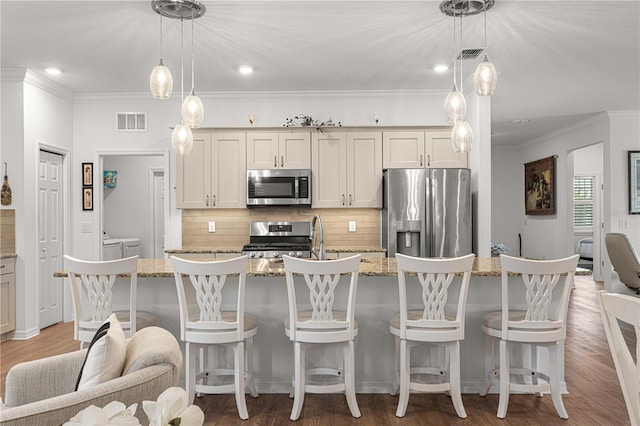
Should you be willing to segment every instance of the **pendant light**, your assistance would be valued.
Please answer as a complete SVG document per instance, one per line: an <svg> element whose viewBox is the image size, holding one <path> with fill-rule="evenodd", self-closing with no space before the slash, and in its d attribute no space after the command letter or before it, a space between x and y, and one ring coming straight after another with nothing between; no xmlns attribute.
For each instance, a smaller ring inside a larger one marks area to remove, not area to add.
<svg viewBox="0 0 640 426"><path fill-rule="evenodd" d="M173 130L171 138L171 144L174 150L180 154L185 155L190 153L193 146L193 136L190 127L183 122L181 116L181 121ZM183 28L183 20L181 17L181 92L182 98L184 101L184 63Z"/></svg>
<svg viewBox="0 0 640 426"><path fill-rule="evenodd" d="M490 96L494 93L497 83L497 73L493 64L489 62L487 54L485 53L483 61L476 68L474 75L474 85L476 93L481 96ZM484 48L486 53L487 46L486 8L486 2L483 2L484 26Z"/></svg>
<svg viewBox="0 0 640 426"><path fill-rule="evenodd" d="M191 128L198 128L202 125L204 117L204 108L201 100L195 93L195 75L194 52L194 20L192 16L191 23L191 69L192 73L191 78L192 85L190 94L184 101L182 105L181 115L183 123Z"/></svg>
<svg viewBox="0 0 640 426"><path fill-rule="evenodd" d="M454 124L456 121L465 119L467 106L465 96L457 89L456 80L457 76L456 67L457 61L455 52L454 54L453 64L454 66L454 81L452 91L447 96L444 103L445 117L448 124ZM453 31L454 35L453 39L454 43L454 52L456 49L456 36L455 13L453 14Z"/></svg>
<svg viewBox="0 0 640 426"><path fill-rule="evenodd" d="M451 139L452 148L456 152L470 152L473 140L473 133L470 125L466 120L466 101L465 103L465 116L455 122L452 130ZM462 39L463 41L462 24L463 15L461 12L460 17L460 49L462 52L463 46ZM462 59L460 59L460 88L462 93L463 85L463 70Z"/></svg>
<svg viewBox="0 0 640 426"><path fill-rule="evenodd" d="M163 60L162 29L162 14L160 14L160 64L154 67L150 75L150 89L153 97L157 99L167 99L171 96L173 87L173 79L170 70L164 65Z"/></svg>

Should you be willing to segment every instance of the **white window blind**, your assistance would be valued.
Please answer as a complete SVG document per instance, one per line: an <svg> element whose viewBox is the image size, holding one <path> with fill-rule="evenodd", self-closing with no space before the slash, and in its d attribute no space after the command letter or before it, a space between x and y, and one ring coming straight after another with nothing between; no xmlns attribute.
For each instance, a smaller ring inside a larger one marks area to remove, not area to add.
<svg viewBox="0 0 640 426"><path fill-rule="evenodd" d="M574 176L573 184L574 202L574 227L593 227L594 200L594 176Z"/></svg>

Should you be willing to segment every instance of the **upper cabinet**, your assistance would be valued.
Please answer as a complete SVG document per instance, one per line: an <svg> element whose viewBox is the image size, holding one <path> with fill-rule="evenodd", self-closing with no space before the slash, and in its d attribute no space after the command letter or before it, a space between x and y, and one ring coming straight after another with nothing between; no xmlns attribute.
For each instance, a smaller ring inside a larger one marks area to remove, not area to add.
<svg viewBox="0 0 640 426"><path fill-rule="evenodd" d="M311 166L310 145L310 131L295 132L247 132L247 146L246 169L309 169Z"/></svg>
<svg viewBox="0 0 640 426"><path fill-rule="evenodd" d="M383 168L467 168L467 153L459 153L454 151L451 146L451 131L385 131L383 135Z"/></svg>
<svg viewBox="0 0 640 426"><path fill-rule="evenodd" d="M194 131L194 148L188 155L176 155L176 208L246 208L246 135L245 131L237 132Z"/></svg>
<svg viewBox="0 0 640 426"><path fill-rule="evenodd" d="M313 200L311 205L315 208L343 208L347 207L374 208L382 208L382 132L351 132L326 130L322 133L315 132L312 136L312 192Z"/></svg>

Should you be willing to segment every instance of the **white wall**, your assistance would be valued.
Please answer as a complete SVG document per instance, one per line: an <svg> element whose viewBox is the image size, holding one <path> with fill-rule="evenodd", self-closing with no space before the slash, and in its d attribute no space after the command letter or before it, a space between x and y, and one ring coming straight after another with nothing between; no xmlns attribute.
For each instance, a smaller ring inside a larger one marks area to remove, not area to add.
<svg viewBox="0 0 640 426"><path fill-rule="evenodd" d="M524 168L521 159L521 148L512 146L494 146L492 150L492 201L493 205L492 212L492 242L505 244L509 249L507 254L519 257L519 241L518 234L522 232L524 212L524 197L523 193L524 183Z"/></svg>
<svg viewBox="0 0 640 426"><path fill-rule="evenodd" d="M151 236L149 226L150 210L149 170L164 167L163 157L157 156L117 156L104 156L103 166L104 170L114 170L118 172L116 188L103 188L103 227L111 237L138 237L142 239L143 257L153 257L150 245ZM102 179L97 183L102 186Z"/></svg>

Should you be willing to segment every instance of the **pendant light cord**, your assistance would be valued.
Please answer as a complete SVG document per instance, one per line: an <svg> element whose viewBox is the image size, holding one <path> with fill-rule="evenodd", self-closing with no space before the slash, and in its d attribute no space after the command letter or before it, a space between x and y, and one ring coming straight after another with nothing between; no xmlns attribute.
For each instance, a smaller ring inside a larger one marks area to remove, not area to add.
<svg viewBox="0 0 640 426"><path fill-rule="evenodd" d="M460 57L460 92L463 93L463 60L462 56L463 44L463 14L461 10L460 17L460 47L458 56Z"/></svg>
<svg viewBox="0 0 640 426"><path fill-rule="evenodd" d="M181 24L181 90L182 102L184 102L184 47L183 26L183 19L181 16L180 20Z"/></svg>
<svg viewBox="0 0 640 426"><path fill-rule="evenodd" d="M487 25L486 10L486 6L487 0L486 0L483 2L483 6L484 24L484 46L486 52L487 46Z"/></svg>
<svg viewBox="0 0 640 426"><path fill-rule="evenodd" d="M160 12L159 16L160 14L160 59L162 63L163 55L163 39L162 34L163 36L162 19L162 15Z"/></svg>
<svg viewBox="0 0 640 426"><path fill-rule="evenodd" d="M457 88L456 82L457 80L457 60L456 56L457 56L456 35L456 22L455 11L454 9L453 22L453 38L454 56L453 61L454 71L453 69L454 75L454 88L458 89Z"/></svg>
<svg viewBox="0 0 640 426"><path fill-rule="evenodd" d="M191 25L191 59L191 66L192 76L191 74L192 83L191 94L193 95L194 93L195 79L194 50L194 21L193 10L192 8Z"/></svg>

